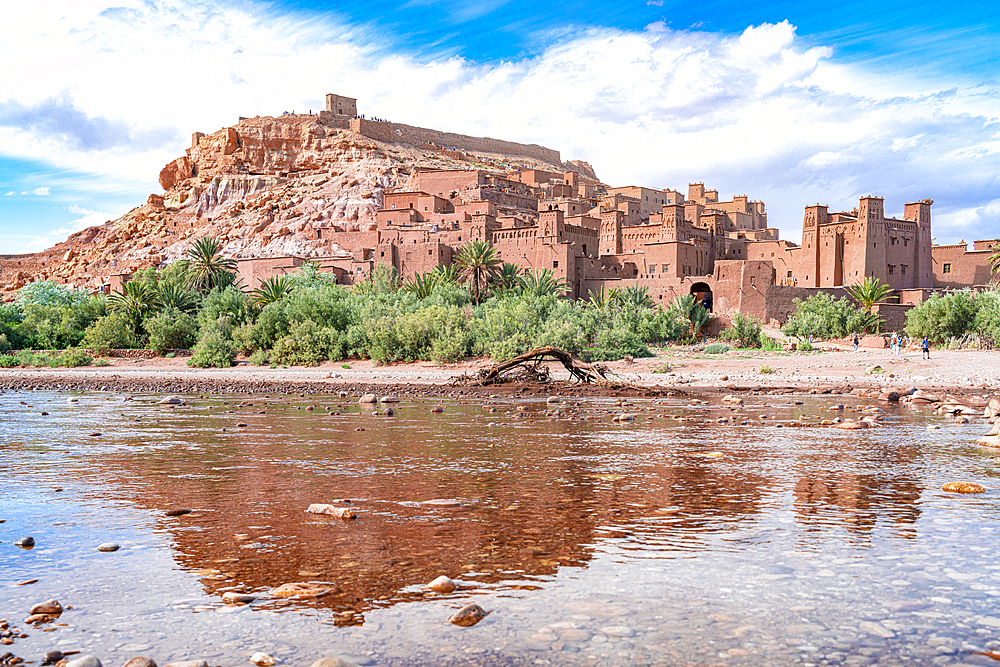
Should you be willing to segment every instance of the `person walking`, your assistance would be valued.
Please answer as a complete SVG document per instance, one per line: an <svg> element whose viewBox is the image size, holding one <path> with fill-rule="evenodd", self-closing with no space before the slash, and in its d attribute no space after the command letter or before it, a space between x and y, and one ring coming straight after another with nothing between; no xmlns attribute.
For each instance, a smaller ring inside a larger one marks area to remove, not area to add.
<svg viewBox="0 0 1000 667"><path fill-rule="evenodd" d="M922 341L922 359L930 359L929 341L926 335Z"/></svg>
<svg viewBox="0 0 1000 667"><path fill-rule="evenodd" d="M853 339L854 351L857 352L859 347L859 338L857 334L855 334Z"/></svg>

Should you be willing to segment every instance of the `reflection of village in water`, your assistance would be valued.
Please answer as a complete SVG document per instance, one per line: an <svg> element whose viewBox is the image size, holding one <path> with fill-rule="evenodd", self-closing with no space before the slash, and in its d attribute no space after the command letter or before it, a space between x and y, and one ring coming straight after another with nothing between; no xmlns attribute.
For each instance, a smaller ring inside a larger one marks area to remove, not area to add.
<svg viewBox="0 0 1000 667"><path fill-rule="evenodd" d="M328 609L339 626L363 623L365 611L429 595L422 585L443 573L462 581L465 588L525 588L525 580L543 580L565 567L587 567L596 544L613 539L636 558L696 558L698 551L750 551L769 548L769 514L791 494L796 535L802 549L839 531L840 539L863 547L878 528L880 538L915 538L922 484L903 471L922 455L918 447L895 444L896 440L799 426L799 415L814 424L825 404L798 406L788 397L766 397L766 403L738 407L635 400L630 407L643 420L623 425L608 423L609 402L565 403L555 418L547 418L545 402L493 402L495 413L481 401L448 404L445 414L432 414L426 401L403 401L394 417L376 416L345 399L327 397L253 398L243 400L192 400L192 405L170 410L126 403L129 421L114 438L124 445L98 455L91 465L105 475L120 475L123 498L151 511L190 506L194 513L158 520L172 536L178 564L199 574L206 591L219 598L227 591L255 593L262 597L285 582L310 582L330 592L314 599L255 601L277 609ZM353 522L303 512L309 504L349 499L358 516ZM419 504L431 499L455 499L460 506ZM518 418L517 405L528 407L527 418Z"/></svg>

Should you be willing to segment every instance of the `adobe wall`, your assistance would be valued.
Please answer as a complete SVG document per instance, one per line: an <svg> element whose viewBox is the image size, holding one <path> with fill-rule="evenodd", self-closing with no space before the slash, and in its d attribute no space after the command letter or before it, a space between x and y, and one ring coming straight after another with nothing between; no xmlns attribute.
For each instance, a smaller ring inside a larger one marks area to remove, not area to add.
<svg viewBox="0 0 1000 667"><path fill-rule="evenodd" d="M907 314L914 306L909 304L894 304L878 303L873 307L873 311L881 316L883 321L883 331L903 331L905 327Z"/></svg>
<svg viewBox="0 0 1000 667"><path fill-rule="evenodd" d="M471 151L533 158L552 164L561 164L560 152L535 144L524 144L490 138L469 136L395 123L356 118L350 120L350 130L370 138L387 143L404 143L416 146L425 145L429 143Z"/></svg>
<svg viewBox="0 0 1000 667"><path fill-rule="evenodd" d="M936 246L931 248L934 288L958 288L989 284L993 278L989 258L993 251L989 249L969 252L965 243L952 245Z"/></svg>

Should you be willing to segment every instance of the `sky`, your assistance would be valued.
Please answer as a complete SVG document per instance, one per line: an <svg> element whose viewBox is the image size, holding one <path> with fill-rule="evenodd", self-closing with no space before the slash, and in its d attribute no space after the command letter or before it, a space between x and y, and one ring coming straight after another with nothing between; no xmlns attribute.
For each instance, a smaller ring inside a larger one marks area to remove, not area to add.
<svg viewBox="0 0 1000 667"><path fill-rule="evenodd" d="M236 124L238 117L320 109L327 92L357 97L360 113L458 133L546 145L569 159L587 160L608 185L640 185L686 191L687 183L703 182L726 199L741 193L766 203L770 222L787 239L799 243L804 206L822 202L834 210L852 210L862 195L884 196L887 214L901 216L904 202L933 198L933 232L938 244L1000 237L1000 2L925 0L841 3L631 0L608 3L574 0L550 4L517 0L423 0L335 3L312 0L211 2L204 0L49 0L6 4L0 28L0 254L41 251L80 229L116 218L159 192L158 171L190 145L190 135Z"/></svg>

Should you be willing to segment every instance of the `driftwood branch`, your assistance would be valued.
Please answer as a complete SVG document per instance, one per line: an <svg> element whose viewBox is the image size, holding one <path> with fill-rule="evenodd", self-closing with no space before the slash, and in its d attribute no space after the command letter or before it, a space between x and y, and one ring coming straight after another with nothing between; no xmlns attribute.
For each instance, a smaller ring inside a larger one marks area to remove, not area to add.
<svg viewBox="0 0 1000 667"><path fill-rule="evenodd" d="M619 382L611 379L612 372L603 364L588 364L573 358L571 354L553 347L543 347L531 351L485 369L481 369L477 374L459 376L453 380L453 384L473 384L481 386L499 384L514 381L530 381L544 383L549 381L548 367L542 364L549 361L560 362L573 378L580 383L622 388L631 387L628 383Z"/></svg>

